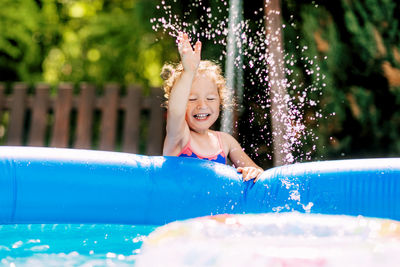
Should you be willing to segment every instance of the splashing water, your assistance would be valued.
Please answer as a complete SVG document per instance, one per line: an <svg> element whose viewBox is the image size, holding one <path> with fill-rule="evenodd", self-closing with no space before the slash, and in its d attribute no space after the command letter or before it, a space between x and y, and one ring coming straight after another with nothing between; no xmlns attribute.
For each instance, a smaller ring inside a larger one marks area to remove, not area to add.
<svg viewBox="0 0 400 267"><path fill-rule="evenodd" d="M306 151L305 147L310 141L315 142L319 139L312 129L306 127L307 123L318 127L318 121L323 118L323 114L319 99L314 96L320 96L325 85L324 81L325 77L317 63L317 56L311 58L305 55L309 47L299 45L301 37L289 41L295 46L300 57L285 52L279 43L279 35L291 27L296 27L294 22L276 29L270 28L272 15L280 15L279 11L273 10L269 7L270 1L266 1L266 6L254 11L254 17L261 17L257 20L250 20L244 19L234 25L234 39L236 43L237 51L228 53L226 49L229 31L229 5L228 1L222 0L218 1L210 7L203 4L201 0L192 0L183 15L173 14L175 0L171 1L162 0L157 8L163 12L163 16L151 19L154 32L162 31L166 35L176 38L180 31L187 32L193 42L199 39L223 47L219 60L221 64L228 57L234 57L233 63L237 69L247 70L246 77L249 86L263 88L257 95L253 106L248 107L251 124L261 123L260 130L252 137L262 144L260 148L255 143L246 144L252 151L251 156L256 157L261 153L265 153L267 147L271 147L274 138L280 137L284 140L278 151L284 155L283 164L289 164L306 160L310 160L317 147L314 143ZM304 78L295 70L300 64L305 71L305 75L316 77L311 84L304 82ZM283 126L272 131L268 125L271 119L280 123ZM277 94L271 91L271 87L277 84L284 90ZM245 91L243 95L238 95L239 99L251 99L251 93ZM279 59L270 48L275 46L283 56ZM276 104L277 112L269 116L272 104ZM262 15L267 7L269 11L268 16ZM271 159L272 155L267 152L267 158ZM281 73L283 78L277 79ZM199 16L195 16L198 10Z"/></svg>

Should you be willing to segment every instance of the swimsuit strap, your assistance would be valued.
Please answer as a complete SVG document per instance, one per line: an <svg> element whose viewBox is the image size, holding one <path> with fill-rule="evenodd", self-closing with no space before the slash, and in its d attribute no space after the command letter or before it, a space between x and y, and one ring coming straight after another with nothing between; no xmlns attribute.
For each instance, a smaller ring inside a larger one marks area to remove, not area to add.
<svg viewBox="0 0 400 267"><path fill-rule="evenodd" d="M189 140L188 142L181 151L178 155L178 157L181 156L185 156L185 154L190 156L192 153L196 155L196 157L200 158L207 159L218 157L218 155L222 156L223 157L225 162L224 162L226 165L226 155L223 149L222 142L220 134L220 132L215 132L217 136L219 149L218 150L215 154L211 155L205 157L194 152L190 144L191 144L191 139L189 135Z"/></svg>
<svg viewBox="0 0 400 267"><path fill-rule="evenodd" d="M223 149L221 137L221 132L216 132L217 137L218 139L219 147L223 152Z"/></svg>

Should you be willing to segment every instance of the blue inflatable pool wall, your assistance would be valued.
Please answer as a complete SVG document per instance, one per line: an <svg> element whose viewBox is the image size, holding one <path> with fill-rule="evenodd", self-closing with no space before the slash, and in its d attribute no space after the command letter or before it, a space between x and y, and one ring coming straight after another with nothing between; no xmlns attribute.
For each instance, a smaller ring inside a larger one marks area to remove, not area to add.
<svg viewBox="0 0 400 267"><path fill-rule="evenodd" d="M27 223L106 223L158 225L177 220L213 214L234 213L260 213L278 211L294 211L330 214L360 215L400 220L400 158L349 160L314 162L289 165L266 170L258 182L242 182L240 174L232 167L212 162L187 158L152 156L144 156L125 153L70 149L21 147L0 147L0 224Z"/></svg>

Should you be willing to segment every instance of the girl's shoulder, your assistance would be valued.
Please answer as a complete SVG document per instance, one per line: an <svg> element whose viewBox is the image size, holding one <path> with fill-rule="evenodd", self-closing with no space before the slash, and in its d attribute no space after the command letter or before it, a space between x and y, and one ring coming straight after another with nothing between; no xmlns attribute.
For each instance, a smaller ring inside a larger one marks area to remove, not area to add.
<svg viewBox="0 0 400 267"><path fill-rule="evenodd" d="M220 138L224 146L227 146L228 149L237 144L237 142L235 138L230 134L222 131L214 131Z"/></svg>
<svg viewBox="0 0 400 267"><path fill-rule="evenodd" d="M222 139L230 138L228 137L231 135L225 132L214 130L212 130L212 134L213 132L214 134Z"/></svg>
<svg viewBox="0 0 400 267"><path fill-rule="evenodd" d="M230 134L226 132L220 131L214 131L215 133L220 135L221 138L232 139L236 140L235 139L231 134Z"/></svg>

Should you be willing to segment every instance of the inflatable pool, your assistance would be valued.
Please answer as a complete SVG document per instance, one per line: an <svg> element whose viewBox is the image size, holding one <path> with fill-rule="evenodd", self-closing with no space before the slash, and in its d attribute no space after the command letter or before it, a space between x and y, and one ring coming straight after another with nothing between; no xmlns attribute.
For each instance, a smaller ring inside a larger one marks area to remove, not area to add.
<svg viewBox="0 0 400 267"><path fill-rule="evenodd" d="M250 182L242 182L240 174L230 166L200 160L174 157L144 156L124 153L69 149L21 147L0 147L0 224L21 223L105 223L159 225L173 221L202 216L230 213L231 214L258 213L281 211L293 211L328 214L359 215L400 220L400 158L331 161L304 163L278 167L265 171L257 183Z"/></svg>
<svg viewBox="0 0 400 267"><path fill-rule="evenodd" d="M398 261L400 253L399 230L400 210L400 158L347 160L302 163L274 168L265 171L257 183L243 181L234 168L226 165L188 158L137 155L124 153L69 149L21 147L0 147L0 222L3 233L21 233L6 237L10 244L0 244L0 261L5 265L32 266L49 266L49 261L54 262L54 266L79 265L97 263L101 265L114 264L131 266L139 253L138 266L146 266L161 255L164 262L176 251L180 258L171 258L169 263L175 266L224 266L227 259L231 259L230 266L243 266L238 264L250 261L256 266L343 266L347 261L336 261L337 257L347 257L351 266L389 266ZM65 229L76 234L84 230L86 235L93 231L95 237L75 238L69 247L75 249L62 252L56 248L64 247L65 240L58 240L59 233ZM115 235L110 246L88 248L89 239L95 245L109 240L111 235ZM155 225L165 225L147 237L149 231ZM51 235L46 231L55 231L55 237L48 241L43 241ZM128 249L120 250L121 242L127 244ZM22 233L29 233L29 238L21 240ZM126 225L137 225L137 228L127 230ZM138 248L144 239L143 254ZM135 232L141 225L145 226L144 230ZM216 257L212 250L224 255ZM24 250L26 258L17 252ZM244 253L234 257L238 250ZM303 250L303 256L299 256L298 250ZM38 235L31 236L37 229ZM356 248L351 254L350 247ZM179 250L186 245L187 250Z"/></svg>
<svg viewBox="0 0 400 267"><path fill-rule="evenodd" d="M267 214L228 215L216 215L174 222L158 228L148 236L142 247L142 251L136 262L136 267L157 266L164 266L165 262L169 266L221 266L239 267L243 266L262 267L268 266L277 267L326 267L361 266L365 267L380 266L397 266L400 261L400 222L390 220L339 215L304 214L300 213L269 213Z"/></svg>

